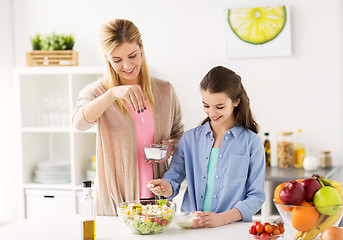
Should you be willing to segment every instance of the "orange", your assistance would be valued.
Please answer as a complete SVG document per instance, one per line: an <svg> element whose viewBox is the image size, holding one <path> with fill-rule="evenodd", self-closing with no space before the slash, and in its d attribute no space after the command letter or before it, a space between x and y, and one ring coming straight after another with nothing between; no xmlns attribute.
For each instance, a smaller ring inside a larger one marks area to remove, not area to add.
<svg viewBox="0 0 343 240"><path fill-rule="evenodd" d="M297 179L296 181L300 182L304 180L305 179Z"/></svg>
<svg viewBox="0 0 343 240"><path fill-rule="evenodd" d="M317 222L319 217L319 213L315 207L311 204L307 202L304 201L300 206L297 206L293 207L293 209L291 213L291 223L294 228L299 231L307 231L311 229L315 226Z"/></svg>
<svg viewBox="0 0 343 240"><path fill-rule="evenodd" d="M274 200L276 203L283 204L279 197L279 194L281 190L287 182L284 182L280 184L275 188L274 193ZM281 210L288 212L292 211L292 207L282 206L279 205Z"/></svg>

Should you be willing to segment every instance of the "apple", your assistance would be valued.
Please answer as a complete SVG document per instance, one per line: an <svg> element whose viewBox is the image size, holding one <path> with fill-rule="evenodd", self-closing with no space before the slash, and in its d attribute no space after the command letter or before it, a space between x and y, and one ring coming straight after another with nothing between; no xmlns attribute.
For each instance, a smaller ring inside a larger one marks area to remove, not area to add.
<svg viewBox="0 0 343 240"><path fill-rule="evenodd" d="M282 203L288 205L295 205L299 206L304 201L305 193L304 189L301 183L297 181L292 180L288 182L284 185L284 186L280 191L279 196Z"/></svg>
<svg viewBox="0 0 343 240"><path fill-rule="evenodd" d="M318 211L323 214L328 215L333 215L340 209L341 199L340 195L339 194L333 187L329 186L325 186L320 189L315 193L314 198L314 204ZM326 207L326 206L330 206L331 207Z"/></svg>
<svg viewBox="0 0 343 240"><path fill-rule="evenodd" d="M320 188L321 190L321 186L320 184L316 179L312 178L309 178L305 179L300 182L302 185L304 189L305 193L304 199L308 202L312 202L315 194Z"/></svg>

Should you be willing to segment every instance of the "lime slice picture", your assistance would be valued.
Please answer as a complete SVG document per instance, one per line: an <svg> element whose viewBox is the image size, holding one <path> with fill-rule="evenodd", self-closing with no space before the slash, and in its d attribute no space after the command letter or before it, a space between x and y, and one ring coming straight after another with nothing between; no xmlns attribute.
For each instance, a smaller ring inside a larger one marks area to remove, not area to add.
<svg viewBox="0 0 343 240"><path fill-rule="evenodd" d="M252 44L263 44L272 40L279 35L282 31L285 25L287 17L286 10L286 6L279 6L277 7L268 7L246 8L237 8L228 10L228 21L231 28L235 35L240 39L245 42Z"/></svg>

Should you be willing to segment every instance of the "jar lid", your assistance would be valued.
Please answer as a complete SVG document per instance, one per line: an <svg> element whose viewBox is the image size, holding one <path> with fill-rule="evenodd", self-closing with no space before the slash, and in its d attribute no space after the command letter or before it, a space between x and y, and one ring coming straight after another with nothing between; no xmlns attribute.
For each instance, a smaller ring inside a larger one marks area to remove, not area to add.
<svg viewBox="0 0 343 240"><path fill-rule="evenodd" d="M289 135L293 134L293 132L278 132L278 135Z"/></svg>
<svg viewBox="0 0 343 240"><path fill-rule="evenodd" d="M326 153L327 154L332 152L329 150L322 150L321 153Z"/></svg>

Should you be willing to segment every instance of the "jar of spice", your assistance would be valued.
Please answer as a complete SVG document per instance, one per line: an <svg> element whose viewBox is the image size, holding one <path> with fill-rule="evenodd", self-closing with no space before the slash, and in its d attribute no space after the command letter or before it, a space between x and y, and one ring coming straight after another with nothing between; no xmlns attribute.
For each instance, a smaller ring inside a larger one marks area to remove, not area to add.
<svg viewBox="0 0 343 240"><path fill-rule="evenodd" d="M320 162L322 168L328 168L332 167L332 162L331 151L325 150L326 151L321 151Z"/></svg>
<svg viewBox="0 0 343 240"><path fill-rule="evenodd" d="M294 149L293 132L279 132L278 134L277 153L278 167L283 168L290 168L295 166L295 153Z"/></svg>

